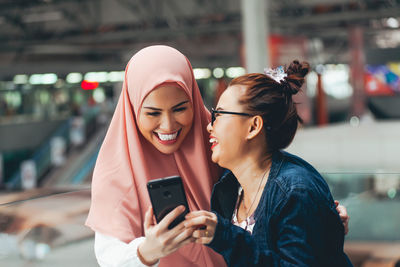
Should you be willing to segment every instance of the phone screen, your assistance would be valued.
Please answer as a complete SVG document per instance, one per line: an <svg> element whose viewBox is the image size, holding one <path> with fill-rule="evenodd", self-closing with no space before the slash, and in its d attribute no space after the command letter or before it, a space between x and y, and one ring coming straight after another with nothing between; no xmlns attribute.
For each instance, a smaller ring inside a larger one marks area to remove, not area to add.
<svg viewBox="0 0 400 267"><path fill-rule="evenodd" d="M178 176L170 176L172 177L167 177L150 181L147 185L148 190L151 201L156 219L157 223L158 223L170 212L175 208L180 205L184 205L187 209L175 219L167 228L171 229L184 220L185 215L189 212L189 210L181 178Z"/></svg>

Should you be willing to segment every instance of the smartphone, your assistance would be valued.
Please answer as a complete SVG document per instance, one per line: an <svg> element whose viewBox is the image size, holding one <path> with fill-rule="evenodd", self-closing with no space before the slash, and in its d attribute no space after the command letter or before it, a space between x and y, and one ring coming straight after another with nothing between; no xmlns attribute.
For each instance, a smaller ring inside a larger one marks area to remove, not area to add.
<svg viewBox="0 0 400 267"><path fill-rule="evenodd" d="M177 225L185 219L185 215L189 213L189 209L181 177L177 176L168 177L152 180L147 183L147 187L154 213L157 223L158 223L170 212L175 208L180 205L185 206L185 211L176 218L168 227L168 229L171 229Z"/></svg>

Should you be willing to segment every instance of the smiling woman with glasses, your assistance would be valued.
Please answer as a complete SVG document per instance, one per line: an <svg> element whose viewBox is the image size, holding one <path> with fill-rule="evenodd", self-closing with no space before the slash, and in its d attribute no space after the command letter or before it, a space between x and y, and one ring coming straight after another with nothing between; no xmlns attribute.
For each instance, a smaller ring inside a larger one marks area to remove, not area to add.
<svg viewBox="0 0 400 267"><path fill-rule="evenodd" d="M228 266L301 266L348 267L352 265L343 250L345 229L327 184L318 172L304 160L281 150L290 145L294 137L300 120L292 96L299 91L309 70L309 63L293 61L287 70L279 69L271 70L264 74L258 73L247 74L234 79L219 99L216 110L211 110L212 116L211 122L207 127L210 137L212 160L228 170L214 187L211 199L211 212L205 210L193 211L186 216L185 226L189 229L194 227L193 237L197 243L205 244L223 256ZM218 114L246 116L246 120L236 116L227 116L223 119L215 119Z"/></svg>

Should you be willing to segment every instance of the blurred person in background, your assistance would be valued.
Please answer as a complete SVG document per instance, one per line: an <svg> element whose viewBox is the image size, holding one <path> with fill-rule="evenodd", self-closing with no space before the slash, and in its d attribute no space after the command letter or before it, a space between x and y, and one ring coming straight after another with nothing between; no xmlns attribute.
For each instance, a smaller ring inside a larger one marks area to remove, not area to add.
<svg viewBox="0 0 400 267"><path fill-rule="evenodd" d="M193 229L186 229L182 223L169 231L168 226L183 210L181 206L169 213L159 224L155 224L146 185L149 180L178 174L182 178L190 210L209 210L212 187L222 172L220 168L212 162L208 134L206 127L210 120L210 114L204 105L190 63L185 56L175 49L167 46L151 46L141 50L132 57L125 70L125 78L120 98L98 157L93 175L91 208L86 224L95 231L95 254L100 266L142 266L146 265L173 266L226 266L224 259L208 247L193 243ZM345 208L339 205L342 210L344 223L347 227L348 219Z"/></svg>
<svg viewBox="0 0 400 267"><path fill-rule="evenodd" d="M286 72L281 68L269 70L264 74L252 73L235 78L220 98L216 110L212 110L212 120L208 127L212 149L212 160L220 166L232 170L223 176L214 187L211 200L211 211L193 211L186 216L185 224L188 230L205 224L205 229L197 229L192 233L197 243L206 244L224 257L228 266L353 266L343 250L345 230L327 184L318 172L309 164L302 159L283 151L293 140L298 126L299 117L292 96L299 91L309 70L309 63L293 61Z"/></svg>

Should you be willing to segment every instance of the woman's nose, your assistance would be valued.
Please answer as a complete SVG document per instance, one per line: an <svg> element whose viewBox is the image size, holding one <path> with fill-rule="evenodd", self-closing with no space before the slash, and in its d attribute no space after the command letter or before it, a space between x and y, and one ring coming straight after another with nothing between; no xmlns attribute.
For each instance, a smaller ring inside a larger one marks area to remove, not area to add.
<svg viewBox="0 0 400 267"><path fill-rule="evenodd" d="M176 121L174 117L175 116L173 116L169 114L164 115L166 116L162 116L161 122L160 125L160 129L166 132L169 132L175 130L174 127Z"/></svg>
<svg viewBox="0 0 400 267"><path fill-rule="evenodd" d="M210 134L212 130L212 128L211 121L207 126L207 130Z"/></svg>

